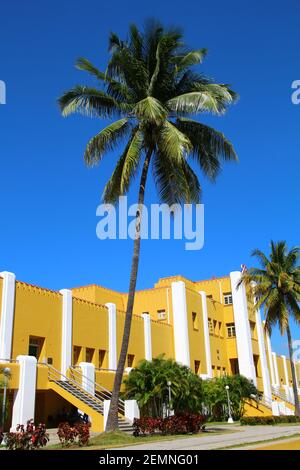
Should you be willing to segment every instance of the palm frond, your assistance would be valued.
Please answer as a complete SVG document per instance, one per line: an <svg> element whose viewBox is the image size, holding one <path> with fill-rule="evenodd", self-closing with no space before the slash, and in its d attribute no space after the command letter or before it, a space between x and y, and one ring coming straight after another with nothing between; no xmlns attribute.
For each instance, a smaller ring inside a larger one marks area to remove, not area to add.
<svg viewBox="0 0 300 470"><path fill-rule="evenodd" d="M214 182L221 169L221 160L230 161L237 161L238 159L232 144L226 138L223 133L219 132L212 128L196 121L185 118L181 118L176 121L176 127L189 138L193 149L192 154L203 172L207 177Z"/></svg>
<svg viewBox="0 0 300 470"><path fill-rule="evenodd" d="M143 122L158 125L162 124L165 119L167 115L167 111L161 103L156 99L150 96L138 102L135 107L133 111L137 119Z"/></svg>
<svg viewBox="0 0 300 470"><path fill-rule="evenodd" d="M88 143L84 154L84 158L87 165L91 166L99 162L104 154L109 151L114 149L115 147L125 135L131 130L131 125L126 117L110 124L93 137Z"/></svg>
<svg viewBox="0 0 300 470"><path fill-rule="evenodd" d="M113 115L120 115L125 113L126 107L119 103L114 99L102 91L97 89L78 85L71 90L65 93L59 98L58 102L63 116L69 116L69 115L77 112L88 116L105 118L110 117Z"/></svg>

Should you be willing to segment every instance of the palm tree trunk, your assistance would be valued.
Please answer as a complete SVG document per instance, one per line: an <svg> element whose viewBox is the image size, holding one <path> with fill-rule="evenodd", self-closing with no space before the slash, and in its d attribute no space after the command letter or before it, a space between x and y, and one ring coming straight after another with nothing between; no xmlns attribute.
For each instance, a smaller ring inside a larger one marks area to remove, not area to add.
<svg viewBox="0 0 300 470"><path fill-rule="evenodd" d="M292 341L290 329L289 325L288 324L286 330L287 332L288 344L290 360L292 376L293 391L294 395L295 405L295 414L296 416L300 416L300 411L299 402L298 391L296 375L295 370L295 365L293 359Z"/></svg>
<svg viewBox="0 0 300 470"><path fill-rule="evenodd" d="M130 277L129 289L126 313L121 349L117 369L115 376L107 422L105 431L115 431L118 427L118 407L120 390L123 378L124 370L126 361L129 342L133 309L136 285L139 261L140 249L140 236L142 212L145 192L145 188L149 166L152 154L152 148L150 148L147 153L143 166L139 189L138 206L136 214L136 224L134 246L133 254Z"/></svg>

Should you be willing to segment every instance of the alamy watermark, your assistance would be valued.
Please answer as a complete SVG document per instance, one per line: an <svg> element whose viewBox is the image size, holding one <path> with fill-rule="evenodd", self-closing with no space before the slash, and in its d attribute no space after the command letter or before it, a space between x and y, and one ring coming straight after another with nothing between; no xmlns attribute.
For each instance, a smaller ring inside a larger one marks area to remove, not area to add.
<svg viewBox="0 0 300 470"><path fill-rule="evenodd" d="M2 105L6 104L6 85L4 81L2 80L0 80L0 106L2 103Z"/></svg>
<svg viewBox="0 0 300 470"><path fill-rule="evenodd" d="M292 83L291 88L295 91L293 91L291 96L291 100L293 104L298 105L300 104L300 80L294 80Z"/></svg>
<svg viewBox="0 0 300 470"><path fill-rule="evenodd" d="M203 248L204 244L204 204L183 204L185 205L174 204L170 206L166 204L151 204L150 207L142 205L142 214L140 234L141 239L145 239L158 240L158 239L169 240L172 238L176 240L185 240L185 250L199 250ZM97 208L96 214L101 220L97 223L96 232L97 236L100 240L111 239L134 239L136 231L136 215L138 208L138 204L133 204L128 206L127 197L122 195L119 199L118 210L111 204L100 204Z"/></svg>

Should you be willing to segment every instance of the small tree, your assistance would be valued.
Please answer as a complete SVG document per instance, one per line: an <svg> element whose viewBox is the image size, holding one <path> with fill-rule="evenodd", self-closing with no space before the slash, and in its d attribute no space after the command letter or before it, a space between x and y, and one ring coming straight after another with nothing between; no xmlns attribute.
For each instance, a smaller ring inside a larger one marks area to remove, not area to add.
<svg viewBox="0 0 300 470"><path fill-rule="evenodd" d="M183 412L187 411L192 412L199 412L202 408L202 380L187 367L180 364L171 359L165 359L161 356L150 361L144 360L139 363L138 367L132 370L125 382L125 397L128 399L134 399L138 402L142 416L158 417L162 417L164 406L169 406L169 396L168 381L171 381L171 406L175 413Z"/></svg>
<svg viewBox="0 0 300 470"><path fill-rule="evenodd" d="M228 406L227 395L225 387L229 386L230 399L232 415L234 419L238 419L244 414L244 409L245 401L259 395L258 391L252 382L245 377L240 375L235 375L233 376L229 376L208 380L203 382L203 395L204 405L209 408L212 419L218 421L225 420L228 416Z"/></svg>

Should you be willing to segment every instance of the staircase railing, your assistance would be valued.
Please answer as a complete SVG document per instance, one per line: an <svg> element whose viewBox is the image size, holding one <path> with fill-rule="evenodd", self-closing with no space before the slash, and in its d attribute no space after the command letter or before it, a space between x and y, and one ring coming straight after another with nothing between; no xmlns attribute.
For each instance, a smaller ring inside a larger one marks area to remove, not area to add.
<svg viewBox="0 0 300 470"><path fill-rule="evenodd" d="M101 385L85 376L75 368L74 367L70 367L70 373L74 379L75 381L82 382L80 383L85 382L89 387L89 385L95 389L95 396L97 396L100 400L104 401L105 400L111 400L112 393L107 389ZM118 406L118 412L123 415L125 415L125 402L121 399L119 399Z"/></svg>
<svg viewBox="0 0 300 470"><path fill-rule="evenodd" d="M75 388L82 394L86 395L86 397L91 401L93 401L97 403L103 410L103 400L100 399L91 394L86 390L84 389L80 383L70 377L68 377L65 375L60 371L51 366L47 365L48 369L48 377L49 381L53 381L56 383L63 380L67 383L69 383Z"/></svg>
<svg viewBox="0 0 300 470"><path fill-rule="evenodd" d="M294 405L294 399L291 399L287 397L285 393L284 393L272 386L272 391L273 395L288 403L292 405Z"/></svg>

